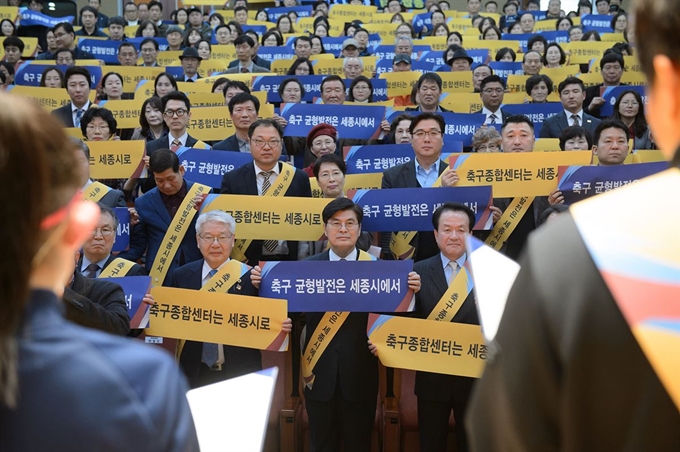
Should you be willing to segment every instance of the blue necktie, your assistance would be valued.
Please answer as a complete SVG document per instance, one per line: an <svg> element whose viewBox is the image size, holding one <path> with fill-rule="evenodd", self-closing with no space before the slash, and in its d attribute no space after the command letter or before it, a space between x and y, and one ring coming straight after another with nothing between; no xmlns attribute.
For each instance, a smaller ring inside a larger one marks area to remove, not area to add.
<svg viewBox="0 0 680 452"><path fill-rule="evenodd" d="M74 123L75 128L76 127L80 127L81 119L84 113L84 110L82 109L77 109L76 111L76 115Z"/></svg>
<svg viewBox="0 0 680 452"><path fill-rule="evenodd" d="M218 359L218 344L214 343L204 343L202 351L202 362L211 367L217 363ZM208 274L209 279L213 277L217 273L217 269L212 269Z"/></svg>

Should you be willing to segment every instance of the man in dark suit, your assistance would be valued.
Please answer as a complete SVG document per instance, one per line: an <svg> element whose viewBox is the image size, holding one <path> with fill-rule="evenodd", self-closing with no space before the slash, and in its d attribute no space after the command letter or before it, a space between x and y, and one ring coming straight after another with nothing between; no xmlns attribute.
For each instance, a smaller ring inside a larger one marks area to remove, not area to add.
<svg viewBox="0 0 680 452"><path fill-rule="evenodd" d="M382 189L432 187L440 175L442 179L442 186L453 186L458 180L458 175L454 170L448 169L448 164L440 159L443 146L443 133L445 126L443 118L439 115L431 113L423 113L414 117L410 125L410 132L412 137L412 144L415 154L415 159L407 163L390 168L383 173L382 184ZM415 248L414 260L417 261L431 257L439 252L432 232L419 232L412 244Z"/></svg>
<svg viewBox="0 0 680 452"><path fill-rule="evenodd" d="M228 107L235 130L235 134L230 136L214 145L212 149L239 152L251 152L250 142L248 134L249 127L257 120L260 106L259 100L254 96L249 93L243 92L235 95L228 101Z"/></svg>
<svg viewBox="0 0 680 452"><path fill-rule="evenodd" d="M603 83L590 87L586 89L586 96L584 104L584 108L589 115L601 119L600 110L605 101L602 95L602 88L607 87L613 87L625 85L620 82L624 71L625 64L623 56L616 50L612 49L608 49L604 54L600 61L600 67L603 80Z"/></svg>
<svg viewBox="0 0 680 452"><path fill-rule="evenodd" d="M248 131L253 161L239 168L224 174L220 191L221 194L232 194L261 196L274 182L281 172L284 164L278 161L281 154L283 130L280 125L273 119L261 119L251 125ZM256 264L261 260L297 260L298 242L292 241L278 241L275 247L272 241L253 240L245 254L247 258L247 262ZM311 190L308 175L301 170L294 168L294 176L284 196L311 197Z"/></svg>
<svg viewBox="0 0 680 452"><path fill-rule="evenodd" d="M54 26L53 31L58 49L68 49L74 51L74 57L76 60L87 59L96 59L94 55L76 46L75 38L76 36L72 25L67 22L62 22ZM36 59L41 60L55 60L55 54L46 52L39 55Z"/></svg>
<svg viewBox="0 0 680 452"><path fill-rule="evenodd" d="M171 287L199 290L224 265L228 262L234 244L235 222L230 215L222 211L216 210L201 214L196 222L196 236L190 239L196 241L203 258L175 269L170 276L167 285ZM189 381L191 387L194 388L251 373L262 369L260 350L219 344L206 344L194 341L186 341L180 355L180 364ZM250 272L233 276L239 279L227 292L231 294L247 295L256 297L258 292L250 282ZM210 346L214 348L212 360L209 351Z"/></svg>
<svg viewBox="0 0 680 452"><path fill-rule="evenodd" d="M447 203L435 210L432 219L435 237L440 253L428 259L418 262L414 266L414 271L421 275L423 287L416 295L416 308L415 315L419 318L427 319L467 260L465 248L465 235L470 233L475 220L475 215L469 208L461 204ZM468 450L464 424L465 413L475 379L471 378L418 371L416 375L415 392L418 398L418 421L421 447L422 451L446 451L449 418L452 408L454 413L457 451L463 452ZM471 291L451 321L468 324L479 324L474 294Z"/></svg>
<svg viewBox="0 0 680 452"><path fill-rule="evenodd" d="M56 109L51 112L54 116L58 117L65 127L80 127L80 121L86 110L90 108L91 104L89 97L90 93L91 79L89 71L85 68L80 66L72 66L67 69L64 77L64 81L66 89L71 101L65 105Z"/></svg>
<svg viewBox="0 0 680 452"><path fill-rule="evenodd" d="M125 294L120 286L110 282L87 277L76 270L69 283L64 290L63 299L66 309L65 317L70 320L80 325L123 336L127 335L130 330L130 321L125 300ZM75 258L77 263L81 257L78 251Z"/></svg>
<svg viewBox="0 0 680 452"><path fill-rule="evenodd" d="M202 59L198 53L197 49L193 47L187 47L179 57L183 70L182 76L177 77L177 81L186 82L195 82L202 77L198 72Z"/></svg>
<svg viewBox="0 0 680 452"><path fill-rule="evenodd" d="M158 151L151 156L149 163L149 169L158 186L136 199L135 206L139 216L139 223L132 228L129 249L119 254L119 257L136 262L146 252L146 269L150 272L164 236L188 191L193 186L193 182L185 181L184 176L184 169L180 164L179 159L175 153L166 149ZM201 254L194 241L195 231L195 217L191 222L172 260L167 274L171 273L173 269L188 262L192 262L201 258Z"/></svg>
<svg viewBox="0 0 680 452"><path fill-rule="evenodd" d="M558 90L564 111L548 118L544 122L540 131L540 138L559 138L563 130L570 126L579 126L584 128L593 134L600 120L584 112L583 107L586 98L585 87L582 81L575 77L568 77L558 85Z"/></svg>
<svg viewBox="0 0 680 452"><path fill-rule="evenodd" d="M419 102L416 107L407 107L404 111L411 111L435 113L446 112L450 112L450 110L443 108L439 105L439 99L442 93L442 89L443 83L441 78L436 72L425 72L419 79L416 85Z"/></svg>
<svg viewBox="0 0 680 452"><path fill-rule="evenodd" d="M253 59L253 49L255 46L255 42L253 38L246 34L242 34L234 40L234 44L238 61L237 65L230 67L224 72L225 74L240 73L268 73L271 71L265 67L256 65Z"/></svg>
<svg viewBox="0 0 680 452"><path fill-rule="evenodd" d="M484 114L486 117L484 125L494 124L502 124L510 115L501 108L504 99L505 83L498 75L490 75L482 80L480 84L480 95L483 105L482 109L473 113Z"/></svg>

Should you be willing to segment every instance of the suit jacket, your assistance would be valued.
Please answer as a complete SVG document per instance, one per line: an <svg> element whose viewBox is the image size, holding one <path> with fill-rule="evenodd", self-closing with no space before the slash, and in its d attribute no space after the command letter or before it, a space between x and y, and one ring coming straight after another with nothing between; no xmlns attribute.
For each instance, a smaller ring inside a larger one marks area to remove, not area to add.
<svg viewBox="0 0 680 452"><path fill-rule="evenodd" d="M569 126L568 118L564 111L559 113L548 118L543 122L539 135L540 138L559 138L563 130ZM602 121L588 114L583 111L583 122L581 126L588 130L593 135L597 126Z"/></svg>
<svg viewBox="0 0 680 452"><path fill-rule="evenodd" d="M312 391L305 387L305 397L316 401L329 401L335 391L338 377L343 397L351 402L375 400L377 396L378 384L378 366L377 358L372 355L368 349L366 332L368 313L350 313L341 327L331 341L313 369L315 380ZM325 313L321 312L307 312L306 317L306 329L305 344L309 344L315 329ZM321 253L305 259L312 261L329 261L329 249Z"/></svg>
<svg viewBox="0 0 680 452"><path fill-rule="evenodd" d="M503 109L499 109L499 110L501 118L496 122L503 124L505 121L511 114L507 112ZM483 114L483 109L480 109L480 110L473 112L475 114Z"/></svg>
<svg viewBox="0 0 680 452"><path fill-rule="evenodd" d="M215 150L231 151L236 152L240 152L240 149L236 135L234 134L219 142L213 145L212 149Z"/></svg>
<svg viewBox="0 0 680 452"><path fill-rule="evenodd" d="M271 62L268 61L256 55L253 59L253 63L258 66L261 67L271 70ZM235 60L233 60L229 63L228 68L231 68L236 67L240 64L238 59Z"/></svg>
<svg viewBox="0 0 680 452"><path fill-rule="evenodd" d="M267 73L271 72L268 68L260 66L254 63L253 62L253 67L251 73ZM236 66L228 68L223 74L228 74L241 73L239 65L237 64Z"/></svg>
<svg viewBox="0 0 680 452"><path fill-rule="evenodd" d="M404 111L420 111L420 106L414 106L412 107L406 107ZM452 111L444 108L439 105L439 110L441 110L441 112L450 112Z"/></svg>
<svg viewBox="0 0 680 452"><path fill-rule="evenodd" d="M507 240L503 250L506 255L512 259L517 260L525 245L529 233L537 227L540 216L549 205L547 196L536 196L531 207L531 211L526 213L520 221L516 228ZM494 206L499 208L503 213L510 207L514 198L494 198Z"/></svg>
<svg viewBox="0 0 680 452"><path fill-rule="evenodd" d="M125 276L148 276L148 271L143 267L136 262ZM110 254L108 258L104 264L104 268L105 268L118 257ZM76 265L76 269L79 270L82 266L83 257L81 256Z"/></svg>
<svg viewBox="0 0 680 452"><path fill-rule="evenodd" d="M120 207L128 207L124 197L124 193L120 190L115 189L111 189L110 191L105 194L99 202L104 205L111 208Z"/></svg>
<svg viewBox="0 0 680 452"><path fill-rule="evenodd" d="M234 377L257 371L262 369L260 350L242 347L223 345L225 361L223 365L224 370L228 371L229 377ZM202 286L202 267L205 260L201 259L182 266L173 271L167 285L171 287L189 289L200 290ZM202 364L202 350L203 342L186 341L180 357L180 364L190 383L191 387L199 386L199 374ZM250 281L250 272L248 272L235 284L229 289L228 293L255 297L259 294ZM224 318L223 323L227 322L228 318ZM253 302L257 302L257 298L253 298Z"/></svg>
<svg viewBox="0 0 680 452"><path fill-rule="evenodd" d="M592 109L588 108L595 97L601 97L601 89L604 85L602 83L597 85L586 88L586 98L583 105L584 111L596 118L602 119L600 113L601 107L597 107ZM627 86L627 84L621 82L619 86Z"/></svg>
<svg viewBox="0 0 680 452"><path fill-rule="evenodd" d="M172 221L163 203L159 190L155 188L136 199L135 206L140 218L140 222L132 228L129 249L119 254L118 256L135 262L146 252L146 259L145 268L150 271L157 253L162 243L163 238ZM169 269L167 275L180 265L180 259L183 255L185 264L203 258L197 246L195 224L198 215L195 215L189 226ZM187 190L190 190L194 183L187 181Z"/></svg>
<svg viewBox="0 0 680 452"><path fill-rule="evenodd" d="M149 157L156 151L160 149L170 149L170 144L171 140L169 139L170 135L165 135L160 138L150 141L146 143L146 153ZM151 175L140 182L142 191L145 193L156 187L155 178ZM186 147L192 147L199 141L188 134L186 142Z"/></svg>
<svg viewBox="0 0 680 452"><path fill-rule="evenodd" d="M252 162L224 174L220 191L220 194L258 195L254 163ZM295 169L295 173L292 181L284 196L305 197L311 197L311 190L309 178L302 170ZM262 240L253 240L246 253L247 261L250 265L257 265L262 255ZM294 241L288 241L287 244L289 252L288 257L291 260L296 260L298 253L298 242ZM282 163L278 162L280 170L282 167Z"/></svg>
<svg viewBox="0 0 680 452"><path fill-rule="evenodd" d="M37 451L46 450L75 452L97 450L134 450L184 452L199 450L194 424L185 394L188 388L186 381L172 358L166 352L142 343L76 325L64 319L60 301L53 292L35 290L30 293L18 331L13 333L17 344L18 368L18 405L14 410L0 404L0 451ZM68 413L63 405L67 399ZM42 418L47 422L35 422Z"/></svg>
<svg viewBox="0 0 680 452"><path fill-rule="evenodd" d="M382 184L382 189L395 188L421 188L416 176L415 159L407 163L390 168L383 173ZM439 253L439 249L434 238L434 233L421 231L416 236L414 245L416 249L414 257L414 261L419 261L433 256ZM448 166L447 162L441 161L439 167L439 176Z"/></svg>
<svg viewBox="0 0 680 452"><path fill-rule="evenodd" d="M176 80L180 82L184 82L185 80L185 74L183 73L175 77ZM199 73L198 75L197 73L197 80L202 78Z"/></svg>
<svg viewBox="0 0 680 452"><path fill-rule="evenodd" d="M680 450L680 414L643 353L584 244L570 214L563 214L559 219L532 235L521 263L521 269L510 293L497 336L490 345L483 377L477 382L467 417L469 437L474 450L493 451L558 450L569 451L600 450Z"/></svg>
<svg viewBox="0 0 680 452"><path fill-rule="evenodd" d="M416 293L416 307L414 315L418 318L427 319L428 317L448 288L440 254L433 257L414 263L414 271L420 275L422 283L421 290ZM443 401L451 399L456 385L454 380L466 378L462 377L418 371L416 372L415 393L421 399L431 401ZM479 325L479 319L476 307L474 291L472 291L465 300L456 314L451 321L456 323L473 324Z"/></svg>
<svg viewBox="0 0 680 452"><path fill-rule="evenodd" d="M106 281L88 278L76 271L71 285L66 287L63 297L66 307L66 318L81 325L124 336L129 333L129 318L123 290L119 285Z"/></svg>
<svg viewBox="0 0 680 452"><path fill-rule="evenodd" d="M55 116L63 123L65 127L70 128L75 127L73 120L72 109L72 103L68 102L67 104L60 107L51 111L51 114Z"/></svg>

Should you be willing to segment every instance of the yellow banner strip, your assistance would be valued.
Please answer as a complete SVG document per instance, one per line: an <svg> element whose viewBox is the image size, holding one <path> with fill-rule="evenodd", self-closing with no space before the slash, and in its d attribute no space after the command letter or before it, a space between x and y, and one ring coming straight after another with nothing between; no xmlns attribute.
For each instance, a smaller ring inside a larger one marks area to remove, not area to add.
<svg viewBox="0 0 680 452"><path fill-rule="evenodd" d="M100 272L99 278L107 278L122 277L126 276L128 272L132 269L135 264L134 262L121 258L116 258L107 266Z"/></svg>
<svg viewBox="0 0 680 452"><path fill-rule="evenodd" d="M83 199L88 200L94 202L98 202L112 189L107 186L99 182L93 181L83 192Z"/></svg>
<svg viewBox="0 0 680 452"><path fill-rule="evenodd" d="M485 243L497 251L500 250L520 221L527 212L535 199L534 195L526 197L517 197L513 199L509 206L495 225L491 233Z"/></svg>
<svg viewBox="0 0 680 452"><path fill-rule="evenodd" d="M152 286L161 285L163 282L182 241L196 213L194 198L198 195L206 194L210 191L210 187L198 183L194 183L183 200L172 221L166 232L158 252L154 260L150 275L152 278Z"/></svg>
<svg viewBox="0 0 680 452"><path fill-rule="evenodd" d="M350 313L351 312L326 312L310 337L311 339L307 345L302 357L302 376L305 384L311 391L315 378L313 371L315 366L323 353ZM358 260L363 261L370 261L374 258L364 251L359 250Z"/></svg>
<svg viewBox="0 0 680 452"><path fill-rule="evenodd" d="M450 322L459 310L473 288L472 280L466 267L464 265L455 277L451 284L428 316L428 320L433 320L437 321Z"/></svg>

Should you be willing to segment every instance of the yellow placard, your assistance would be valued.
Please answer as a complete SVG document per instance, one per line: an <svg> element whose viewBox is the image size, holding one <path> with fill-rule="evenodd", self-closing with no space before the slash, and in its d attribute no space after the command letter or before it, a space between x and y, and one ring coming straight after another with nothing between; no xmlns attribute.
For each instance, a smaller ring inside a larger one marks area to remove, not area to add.
<svg viewBox="0 0 680 452"><path fill-rule="evenodd" d="M634 163L640 163L657 162L666 160L666 159L662 152L658 150L637 150L633 155L633 159Z"/></svg>
<svg viewBox="0 0 680 452"><path fill-rule="evenodd" d="M440 105L455 112L467 113L480 111L483 107L480 95L480 93L456 93L454 94L444 93L440 99ZM503 104L524 104L525 96L524 92L512 93L505 92L503 99Z"/></svg>
<svg viewBox="0 0 680 452"><path fill-rule="evenodd" d="M593 41L574 41L566 45L565 51L570 52L570 64L584 64L595 58L599 58L603 55L604 51L611 47L611 42Z"/></svg>
<svg viewBox="0 0 680 452"><path fill-rule="evenodd" d="M539 74L547 75L551 80L556 81L560 81L565 79L568 77L575 76L580 73L580 67L577 65L568 65L557 68L551 68L543 67Z"/></svg>
<svg viewBox="0 0 680 452"><path fill-rule="evenodd" d="M380 189L382 182L382 173L366 173L362 174L349 174L345 176L345 181L344 188L346 193L347 193L353 190L366 189ZM319 186L316 178L312 177L310 179L310 184L312 192L312 196L315 198L321 198L323 195L321 188Z"/></svg>
<svg viewBox="0 0 680 452"><path fill-rule="evenodd" d="M534 152L556 151L560 151L559 142L559 138L540 138L535 141Z"/></svg>
<svg viewBox="0 0 680 452"><path fill-rule="evenodd" d="M627 55L623 57L624 59L624 65L625 71L630 72L642 72L641 64L637 56L633 55ZM590 68L589 72L594 72L598 73L601 72L600 65L601 58L596 58L593 62Z"/></svg>
<svg viewBox="0 0 680 452"><path fill-rule="evenodd" d="M585 73L583 74L579 74L578 77L584 84L586 88L600 84L603 82L601 74L597 73Z"/></svg>
<svg viewBox="0 0 680 452"><path fill-rule="evenodd" d="M165 68L159 67L150 67L128 66L117 66L112 70L118 73L123 77L123 91L126 93L134 93L136 88L140 82L144 80L152 82L151 85L153 88L153 83L157 75L163 72Z"/></svg>
<svg viewBox="0 0 680 452"><path fill-rule="evenodd" d="M205 83L187 82L183 82L179 81L177 83L179 91L186 93L184 94L195 93L210 93L213 85Z"/></svg>
<svg viewBox="0 0 680 452"><path fill-rule="evenodd" d="M605 42L615 43L620 42L625 42L625 39L623 33L601 33L600 36L602 41Z"/></svg>
<svg viewBox="0 0 680 452"><path fill-rule="evenodd" d="M145 140L124 141L116 140L108 141L88 141L87 143L90 150L90 174L93 179L119 179L134 177L138 177L144 167L143 160L146 142Z"/></svg>
<svg viewBox="0 0 680 452"><path fill-rule="evenodd" d="M211 59L202 61L198 69L198 72L201 77L205 77L226 71L228 65L228 61L222 59L211 58Z"/></svg>
<svg viewBox="0 0 680 452"><path fill-rule="evenodd" d="M647 83L647 79L644 73L640 72L624 72L621 79L621 82L627 84L635 86L645 86Z"/></svg>
<svg viewBox="0 0 680 452"><path fill-rule="evenodd" d="M38 38L28 37L24 37L20 37L20 38L24 44L24 49L22 53L22 57L27 58L35 56L37 52L38 44ZM2 52L2 58L4 58L4 49L1 45L5 38L6 37L0 37L0 52ZM55 64L54 60L52 60L52 64Z"/></svg>
<svg viewBox="0 0 680 452"><path fill-rule="evenodd" d="M231 74L215 75L208 77L202 78L198 80L198 84L208 84L208 88L205 89L208 91L200 91L203 92L211 92L212 84L219 78L227 78L234 81L240 81L246 84L250 88L252 88L252 81L255 76L252 74L246 73L244 74L240 73L238 74ZM267 76L267 73L263 73L261 74L257 74L257 76Z"/></svg>
<svg viewBox="0 0 680 452"><path fill-rule="evenodd" d="M526 75L519 75L513 74L508 76L507 81L507 88L510 92L517 93L526 93L526 82L530 76Z"/></svg>
<svg viewBox="0 0 680 452"><path fill-rule="evenodd" d="M502 40L470 40L469 44L466 39L464 42L465 47L469 49L489 49L489 55L492 60L494 59L496 53L501 49L506 47L511 49L518 53L521 49L520 41ZM519 55L518 60L516 60L521 62L521 55Z"/></svg>
<svg viewBox="0 0 680 452"><path fill-rule="evenodd" d="M146 330L147 335L230 345L266 350L283 351L282 345L287 344L282 328L283 321L287 318L287 301L283 300L203 291L156 286L150 291L157 303L149 309L149 326Z"/></svg>
<svg viewBox="0 0 680 452"><path fill-rule="evenodd" d="M464 32L466 29L471 27L471 22L469 18L452 18L448 20L447 19L446 23L450 31L455 31Z"/></svg>
<svg viewBox="0 0 680 452"><path fill-rule="evenodd" d="M314 23L315 17L303 17L298 19L297 23L295 25L295 29L298 33L302 34L309 33L314 34ZM329 31L329 36L339 36L342 30L343 30L344 22L343 20L338 20L330 18L328 21L330 26Z"/></svg>
<svg viewBox="0 0 680 452"><path fill-rule="evenodd" d="M394 105L394 99L388 99L390 100L382 101L370 102L370 106L384 106L393 107ZM354 105L356 106L367 105L366 103L356 102L350 102L346 101L342 104L345 105Z"/></svg>
<svg viewBox="0 0 680 452"><path fill-rule="evenodd" d="M208 107L196 108L191 110L191 117L187 129L190 135L198 139L205 141L220 141L235 133L228 108L224 105L219 107ZM270 104L261 104L258 117L261 118L268 118L273 116L274 112L274 107Z"/></svg>
<svg viewBox="0 0 680 452"><path fill-rule="evenodd" d="M358 5L338 4L332 4L329 13L329 18L334 19L341 20L345 22L350 22L354 20L360 20L364 22L370 22L372 18L373 14L377 13L377 7L375 6Z"/></svg>
<svg viewBox="0 0 680 452"><path fill-rule="evenodd" d="M412 88L417 82L421 75L421 72L417 71L410 71L408 72L386 72L380 74L379 78L386 80L388 97L392 97L411 94Z"/></svg>
<svg viewBox="0 0 680 452"><path fill-rule="evenodd" d="M139 27L138 25L136 26L125 26L124 31L125 36L128 38L134 38L136 37L136 33Z"/></svg>
<svg viewBox="0 0 680 452"><path fill-rule="evenodd" d="M286 59L278 59L271 62L271 71L277 75L286 75L286 74L292 65L296 60L296 58L290 58ZM316 61L320 60L320 58L315 58L312 62L313 67L316 63Z"/></svg>
<svg viewBox="0 0 680 452"><path fill-rule="evenodd" d="M535 21L533 32L554 31L556 30L556 19L547 19L545 20Z"/></svg>
<svg viewBox="0 0 680 452"><path fill-rule="evenodd" d="M191 103L192 107L218 107L225 106L225 99L223 93L189 93L188 96Z"/></svg>
<svg viewBox="0 0 680 452"><path fill-rule="evenodd" d="M369 314L368 338L377 348L378 356L383 366L478 378L482 375L488 351L480 326L449 322L437 322L429 320L383 315Z"/></svg>
<svg viewBox="0 0 680 452"><path fill-rule="evenodd" d="M0 6L0 20L6 19L10 20L14 22L19 18L18 7L12 6Z"/></svg>
<svg viewBox="0 0 680 452"><path fill-rule="evenodd" d="M83 139L84 138L82 132L80 128L73 127L67 128L65 127L62 129L67 136L79 139Z"/></svg>
<svg viewBox="0 0 680 452"><path fill-rule="evenodd" d="M324 234L323 224L321 213L331 199L325 198L316 199L282 196L216 195L208 195L201 208L201 213L213 210L222 210L232 215L236 221L238 239L261 240L281 240L318 241Z"/></svg>
<svg viewBox="0 0 680 452"><path fill-rule="evenodd" d="M457 71L455 72L438 72L442 80L442 91L448 93L472 93L474 90L472 79L472 71Z"/></svg>
<svg viewBox="0 0 680 452"><path fill-rule="evenodd" d="M394 25L396 27L397 24L392 24L391 21L394 15L393 13L382 12L384 13L374 13L371 19L371 24L388 24ZM400 12L401 15L407 23L411 23L414 13L410 12ZM370 24L363 24L364 27Z"/></svg>
<svg viewBox="0 0 680 452"><path fill-rule="evenodd" d="M336 58L334 54L328 53L320 53L322 54L310 55L309 59L312 60L310 61L325 59L332 59ZM293 60L295 59L291 60L288 59L284 61L295 61Z"/></svg>
<svg viewBox="0 0 680 452"><path fill-rule="evenodd" d="M431 47L433 51L445 51L448 47L445 36L428 36L414 41L414 45L426 45Z"/></svg>
<svg viewBox="0 0 680 452"><path fill-rule="evenodd" d="M179 57L182 53L182 51L162 51L158 53L157 60L157 64L162 67L168 66L179 60Z"/></svg>
<svg viewBox="0 0 680 452"><path fill-rule="evenodd" d="M15 95L36 100L41 105L48 110L53 110L69 103L70 99L66 90L59 88L52 88L18 85L14 85L9 87L11 93ZM96 93L93 89L90 93L90 100L92 103L95 99Z"/></svg>
<svg viewBox="0 0 680 452"><path fill-rule="evenodd" d="M336 59L324 59L312 61L313 68L316 75L339 75L344 77L343 66L344 58L338 58ZM363 75L371 79L375 69L376 61L376 57L360 57L364 65Z"/></svg>
<svg viewBox="0 0 680 452"><path fill-rule="evenodd" d="M118 128L135 128L140 126L139 118L141 114L141 110L144 99L136 98L132 100L117 100L102 102L101 106L110 110L116 119Z"/></svg>
<svg viewBox="0 0 680 452"><path fill-rule="evenodd" d="M512 198L524 196L545 196L557 187L558 166L583 165L589 165L591 161L591 151L572 151L565 152L497 153L475 153L450 156L449 161L451 168L457 171L459 178L456 186L477 186L492 185L494 198Z"/></svg>
<svg viewBox="0 0 680 452"><path fill-rule="evenodd" d="M142 80L136 87L134 94L134 100L138 99L145 100L154 95L155 91L154 80Z"/></svg>
<svg viewBox="0 0 680 452"><path fill-rule="evenodd" d="M232 60L236 59L236 51L234 46L230 44L231 45L216 45L212 46L211 51L211 59L218 60L226 61L227 63L232 61Z"/></svg>

